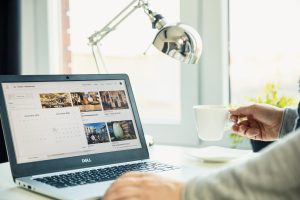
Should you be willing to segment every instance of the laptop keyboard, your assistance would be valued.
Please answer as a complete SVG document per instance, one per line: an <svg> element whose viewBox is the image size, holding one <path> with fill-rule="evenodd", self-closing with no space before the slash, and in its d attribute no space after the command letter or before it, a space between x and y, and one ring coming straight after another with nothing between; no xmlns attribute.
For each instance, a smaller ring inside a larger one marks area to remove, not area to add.
<svg viewBox="0 0 300 200"><path fill-rule="evenodd" d="M137 163L118 166L103 168L71 173L56 175L47 177L39 178L34 179L34 180L53 186L57 188L61 188L81 185L112 180L116 179L118 177L124 173L131 171L150 172L160 172L172 170L179 169L178 167L166 164L155 162L144 162L140 163Z"/></svg>

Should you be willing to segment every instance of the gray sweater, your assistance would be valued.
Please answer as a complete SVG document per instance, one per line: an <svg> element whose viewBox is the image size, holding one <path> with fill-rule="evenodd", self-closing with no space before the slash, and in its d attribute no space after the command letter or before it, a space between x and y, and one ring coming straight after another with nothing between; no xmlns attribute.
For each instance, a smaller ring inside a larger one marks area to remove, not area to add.
<svg viewBox="0 0 300 200"><path fill-rule="evenodd" d="M182 199L187 200L201 200L244 199L253 199L266 200L270 199L274 200L281 199L300 199L300 128L294 131L295 121L297 114L296 110L290 109L285 109L280 134L281 137L292 131L292 133L268 147L259 154L251 159L234 166L229 166L212 174L194 178L187 183Z"/></svg>

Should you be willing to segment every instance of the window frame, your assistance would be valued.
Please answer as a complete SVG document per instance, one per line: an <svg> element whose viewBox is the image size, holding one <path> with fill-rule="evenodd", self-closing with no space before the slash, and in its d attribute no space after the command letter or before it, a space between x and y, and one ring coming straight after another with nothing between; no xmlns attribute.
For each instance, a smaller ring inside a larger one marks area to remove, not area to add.
<svg viewBox="0 0 300 200"><path fill-rule="evenodd" d="M200 144L205 145L205 142L198 139L194 121L193 105L202 104L223 104L227 105L229 102L229 53L228 30L228 0L195 0L186 2L181 0L181 21L191 25L199 31L203 41L203 52L199 64L193 65L181 64L181 71L181 124L177 125L171 124L144 124L145 133L152 135L157 143L167 144L190 145L194 146ZM220 143L225 143L225 140Z"/></svg>
<svg viewBox="0 0 300 200"><path fill-rule="evenodd" d="M199 64L195 65L181 64L181 81L180 85L181 95L181 124L170 123L148 124L143 124L144 132L154 137L154 141L161 144L184 145L197 145L202 142L198 138L194 122L193 105L204 104L229 104L229 67L228 16L228 0L190 0L188 1L180 0L180 14L181 22L191 25L199 31L203 41L203 52ZM54 45L48 41L44 40L45 36L49 38L49 17L53 17L49 8L50 6L47 0L27 0L22 2L22 74L51 74L55 70L51 70L51 66L56 66L55 60L60 58L52 59L49 49L59 47Z"/></svg>
<svg viewBox="0 0 300 200"><path fill-rule="evenodd" d="M22 63L21 74L45 74L49 73L49 53L48 49L49 42L42 38L48 38L48 11L47 0L28 0L24 1L21 1L21 52L21 59Z"/></svg>

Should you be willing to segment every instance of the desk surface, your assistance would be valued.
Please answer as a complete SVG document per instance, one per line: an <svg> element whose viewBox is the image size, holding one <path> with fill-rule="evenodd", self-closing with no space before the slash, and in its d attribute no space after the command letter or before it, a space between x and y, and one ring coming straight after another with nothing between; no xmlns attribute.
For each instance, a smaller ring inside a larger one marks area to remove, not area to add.
<svg viewBox="0 0 300 200"><path fill-rule="evenodd" d="M207 163L189 156L188 153L194 151L198 148L185 147L173 146L155 145L150 148L150 152L151 158L160 161L168 163L182 166L197 167L199 173L203 172L207 173L218 169L225 165L229 163ZM18 187L15 185L12 179L10 169L8 163L0 164L0 199L7 200L12 200L16 199L21 200L27 200L38 199L40 200L51 199L47 197L36 193L34 193Z"/></svg>

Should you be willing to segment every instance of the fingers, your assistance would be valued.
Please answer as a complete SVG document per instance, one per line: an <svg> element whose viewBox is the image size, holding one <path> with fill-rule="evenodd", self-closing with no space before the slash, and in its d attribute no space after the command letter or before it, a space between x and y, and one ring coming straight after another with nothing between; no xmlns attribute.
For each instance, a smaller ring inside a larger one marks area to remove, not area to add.
<svg viewBox="0 0 300 200"><path fill-rule="evenodd" d="M118 178L112 185L109 189L108 192L115 192L119 190L120 188L127 187L136 187L140 186L141 181L143 181L148 178L152 176L151 175L150 173L134 172L128 172Z"/></svg>
<svg viewBox="0 0 300 200"><path fill-rule="evenodd" d="M167 199L174 200L179 200L182 195L183 190L184 186L184 183L167 179L163 177L149 173L130 172L122 176L115 181L107 191L103 198L105 200L139 200L143 199L154 200L160 199L169 200Z"/></svg>
<svg viewBox="0 0 300 200"><path fill-rule="evenodd" d="M128 199L129 200L140 199L141 195L142 197L141 190L139 188L130 186L125 186L116 191L108 190L105 194L103 198L103 200L124 200Z"/></svg>
<svg viewBox="0 0 300 200"><path fill-rule="evenodd" d="M232 108L229 112L231 113L230 119L235 124L232 126L232 130L236 132L238 134L242 136L244 136L251 139L259 139L261 134L261 131L257 121L253 119L253 114L255 111L255 105L250 105L252 106L243 106L233 109Z"/></svg>
<svg viewBox="0 0 300 200"><path fill-rule="evenodd" d="M258 123L254 120L253 120L249 119L251 120L246 120L233 125L232 128L232 130L238 133L239 135L244 136L251 139L257 139L257 140L261 139L261 131Z"/></svg>
<svg viewBox="0 0 300 200"><path fill-rule="evenodd" d="M145 184L145 181L150 181L147 179L151 179L154 175L150 173L134 172L128 172L118 178L111 186L106 192L103 198L105 200L113 200L140 199L142 196L142 191L140 187L144 184Z"/></svg>
<svg viewBox="0 0 300 200"><path fill-rule="evenodd" d="M231 115L230 118L230 120L236 124L240 122L241 121L242 121L249 119L245 116L241 115L240 116L236 115ZM251 118L251 116L248 117Z"/></svg>
<svg viewBox="0 0 300 200"><path fill-rule="evenodd" d="M236 115L231 115L230 118L231 121L235 123L238 123L238 116Z"/></svg>
<svg viewBox="0 0 300 200"><path fill-rule="evenodd" d="M106 192L104 197L106 197L103 199L119 199L120 196L124 198L125 199L129 197L134 195L137 191L137 189L139 185L138 181L136 181L136 178L129 178L129 177L125 179L117 179L110 187ZM123 191L125 189L129 192L125 192ZM121 192L122 190L122 193Z"/></svg>
<svg viewBox="0 0 300 200"><path fill-rule="evenodd" d="M228 111L231 113L231 115L244 116L252 115L254 111L254 106L256 105L252 105L250 106L241 106L237 108L233 108Z"/></svg>
<svg viewBox="0 0 300 200"><path fill-rule="evenodd" d="M152 175L154 174L142 172L128 172L126 173L119 177L119 178L134 177L142 177Z"/></svg>

